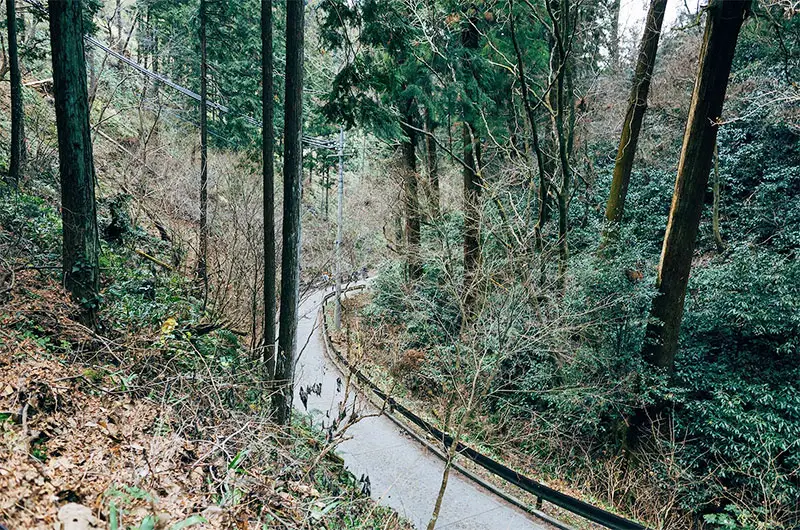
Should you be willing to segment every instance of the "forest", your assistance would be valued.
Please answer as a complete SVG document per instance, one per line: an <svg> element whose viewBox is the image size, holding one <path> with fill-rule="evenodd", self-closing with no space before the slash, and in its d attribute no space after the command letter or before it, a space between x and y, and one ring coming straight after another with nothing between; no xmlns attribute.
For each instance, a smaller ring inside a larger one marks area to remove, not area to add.
<svg viewBox="0 0 800 530"><path fill-rule="evenodd" d="M792 530L800 527L800 6L797 0L0 0L0 305L0 529L442 529Z"/></svg>

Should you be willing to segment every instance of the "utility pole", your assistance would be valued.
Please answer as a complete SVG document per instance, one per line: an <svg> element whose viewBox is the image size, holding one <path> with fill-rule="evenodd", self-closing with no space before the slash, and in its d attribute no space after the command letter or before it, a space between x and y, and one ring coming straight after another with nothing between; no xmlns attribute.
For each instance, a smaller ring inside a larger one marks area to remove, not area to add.
<svg viewBox="0 0 800 530"><path fill-rule="evenodd" d="M330 180L330 166L326 161L325 174L325 184L324 207L325 217L326 221L328 220L329 208L329 202Z"/></svg>
<svg viewBox="0 0 800 530"><path fill-rule="evenodd" d="M338 152L339 157L338 176L338 201L337 222L336 257L335 278L336 298L335 311L334 315L335 327L337 331L341 329L341 296L342 292L341 283L341 247L343 236L343 176L344 154L344 130L340 126Z"/></svg>

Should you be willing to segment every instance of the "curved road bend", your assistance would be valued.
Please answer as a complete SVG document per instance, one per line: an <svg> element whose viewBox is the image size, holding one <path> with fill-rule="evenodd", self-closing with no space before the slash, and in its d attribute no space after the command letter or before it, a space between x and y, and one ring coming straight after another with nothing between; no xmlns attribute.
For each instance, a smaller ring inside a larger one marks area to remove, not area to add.
<svg viewBox="0 0 800 530"><path fill-rule="evenodd" d="M374 499L393 508L418 528L425 528L429 520L439 488L444 467L443 462L416 441L406 435L390 420L382 415L364 418L349 429L347 434L350 438L338 446L337 453L343 458L348 469L357 477L369 476L371 494ZM345 379L326 357L317 315L325 291L318 291L303 301L300 308L297 339L299 356L296 367L294 406L303 409L298 390L317 383L321 383L321 397L311 393L308 399L308 411L318 426L324 421L326 426L331 424L326 412L333 418L344 395L344 389L337 391L337 378ZM529 530L545 530L549 527L495 496L453 470L451 474L436 529ZM362 416L377 412L365 399L358 397L357 405Z"/></svg>

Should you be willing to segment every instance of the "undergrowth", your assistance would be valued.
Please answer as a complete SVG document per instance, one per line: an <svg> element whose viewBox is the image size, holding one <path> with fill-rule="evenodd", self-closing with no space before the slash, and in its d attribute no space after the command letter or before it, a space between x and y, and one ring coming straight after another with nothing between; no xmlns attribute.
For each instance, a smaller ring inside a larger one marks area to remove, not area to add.
<svg viewBox="0 0 800 530"><path fill-rule="evenodd" d="M114 237L102 241L102 328L93 331L75 321L76 308L59 284L60 216L47 201L25 194L0 194L0 391L0 424L4 469L14 469L13 475L0 470L0 522L14 528L51 528L56 521L73 515L110 528L131 529L206 527L211 528L407 528L394 512L376 505L334 455L310 467L324 446L324 437L298 417L291 429L281 430L269 420L269 388L258 361L244 345L238 331L224 328L203 309L195 282L163 266L169 259L169 245L138 227L124 226ZM100 208L101 226L109 227L114 221L107 208Z"/></svg>

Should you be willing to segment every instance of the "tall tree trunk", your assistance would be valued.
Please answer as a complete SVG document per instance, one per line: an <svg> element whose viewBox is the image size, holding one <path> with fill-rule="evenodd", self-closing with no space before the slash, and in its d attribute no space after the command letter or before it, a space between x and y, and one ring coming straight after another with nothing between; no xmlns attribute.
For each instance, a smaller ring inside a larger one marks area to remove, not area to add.
<svg viewBox="0 0 800 530"><path fill-rule="evenodd" d="M619 26L620 8L621 0L611 0L609 11L610 22L609 39L610 62L612 67L613 68L619 65L619 37ZM651 10L652 8L652 1L651 3Z"/></svg>
<svg viewBox="0 0 800 530"><path fill-rule="evenodd" d="M123 30L122 21L122 0L116 0L115 15L115 22L117 27L118 35L117 49L122 52L124 48Z"/></svg>
<svg viewBox="0 0 800 530"><path fill-rule="evenodd" d="M543 226L546 221L548 184L548 178L545 163L545 155L540 141L534 109L530 99L530 91L525 72L525 67L522 53L517 36L512 12L509 22L512 41L517 61L516 73L520 83L524 108L531 133L532 146L535 154L538 174L538 212L537 221L534 227L534 233L535 247L541 261L539 282L544 285L546 271L543 253L544 247L542 231ZM511 5L513 10L513 1Z"/></svg>
<svg viewBox="0 0 800 530"><path fill-rule="evenodd" d="M200 97L201 164L200 187L200 224L199 228L200 234L198 268L198 276L203 284L203 307L206 308L209 287L207 267L208 247L208 218L207 214L208 204L207 186L208 176L208 142L207 119L207 79L206 30L206 0L200 0L200 12L199 16L200 30L201 62Z"/></svg>
<svg viewBox="0 0 800 530"><path fill-rule="evenodd" d="M151 66L154 73L160 74L160 66L161 62L159 56L160 52L159 45L159 33L157 29L152 29L152 36L151 59ZM154 98L158 101L160 87L160 83L153 79L153 88ZM149 8L148 10L148 17L149 15Z"/></svg>
<svg viewBox="0 0 800 530"><path fill-rule="evenodd" d="M480 200L482 185L480 162L481 154L480 143L476 137L477 132L472 122L470 106L465 102L462 131L463 154L464 245L464 267L463 288L465 319L468 319L474 308L476 296L476 277L480 262ZM476 25L478 21L477 16L469 19L461 34L461 42L465 50L464 69L467 76L474 79L475 75L473 69L471 54L478 48L480 36ZM472 94L472 100L476 99L476 95Z"/></svg>
<svg viewBox="0 0 800 530"><path fill-rule="evenodd" d="M420 216L417 167L416 158L417 132L409 126L403 125L403 130L407 138L402 144L402 150L404 165L404 199L406 224L405 225L405 232L407 259L407 270L408 278L413 281L418 280L422 274L422 268L420 262ZM415 123L415 102L412 98L406 102L404 121L410 124Z"/></svg>
<svg viewBox="0 0 800 530"><path fill-rule="evenodd" d="M665 234L656 285L658 291L652 306L643 349L644 358L651 364L671 373L673 369L691 264L711 165L718 127L739 32L750 6L750 0L716 0L709 5L698 71L689 114L667 228Z"/></svg>
<svg viewBox="0 0 800 530"><path fill-rule="evenodd" d="M558 245L559 251L559 265L557 283L560 292L565 289L569 255L568 236L568 212L572 181L572 170L570 160L574 135L574 110L572 100L571 48L573 27L570 21L571 7L568 0L558 0L557 5L559 14L555 15L549 3L549 14L553 22L555 63L558 69L555 75L556 100L555 111L552 122L554 136L556 140L561 181L557 194L559 229Z"/></svg>
<svg viewBox="0 0 800 530"><path fill-rule="evenodd" d="M269 378L274 377L275 354L274 349L276 330L276 282L277 268L275 251L274 184L274 136L273 117L274 113L273 60L272 0L261 0L262 68L262 144L263 172L264 262L264 347L263 358Z"/></svg>
<svg viewBox="0 0 800 530"><path fill-rule="evenodd" d="M95 325L99 298L99 267L98 262L99 242L96 215L95 192L95 172L91 142L85 60L83 40L84 31L81 0L63 0L48 3L56 120L58 139L61 192L62 197L63 267L64 285L82 307L82 320L88 325Z"/></svg>
<svg viewBox="0 0 800 530"><path fill-rule="evenodd" d="M476 283L480 260L480 198L482 190L482 182L480 165L481 155L481 147L470 124L465 120L462 129L464 150L463 155L465 165L463 169L464 217L464 303L467 313L473 309L476 296Z"/></svg>
<svg viewBox="0 0 800 530"><path fill-rule="evenodd" d="M302 106L304 23L304 1L287 1L286 38L284 152L284 186L280 314L278 348L276 358L276 376L279 386L272 399L275 418L279 424L286 425L290 419L293 387L294 365L299 297L299 273L301 242L301 225L300 210L302 167Z"/></svg>
<svg viewBox="0 0 800 530"><path fill-rule="evenodd" d="M606 222L601 247L605 247L616 240L619 224L622 220L625 202L640 132L647 107L647 100L658 48L659 41L667 0L651 0L642 37L632 86L617 153L610 192L606 208Z"/></svg>
<svg viewBox="0 0 800 530"><path fill-rule="evenodd" d="M8 52L10 74L11 110L11 130L10 163L8 182L11 187L17 189L19 185L23 155L23 126L24 114L22 98L22 87L18 56L17 35L17 22L15 0L7 0Z"/></svg>
<svg viewBox="0 0 800 530"><path fill-rule="evenodd" d="M425 111L425 146L428 192L428 199L430 204L431 214L432 218L438 218L441 213L440 185L438 167L437 148L436 141L430 136L434 134L436 126L432 114L428 108Z"/></svg>

